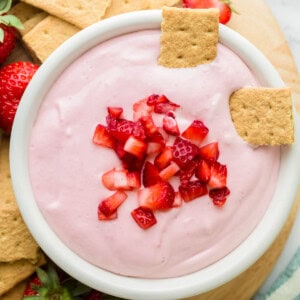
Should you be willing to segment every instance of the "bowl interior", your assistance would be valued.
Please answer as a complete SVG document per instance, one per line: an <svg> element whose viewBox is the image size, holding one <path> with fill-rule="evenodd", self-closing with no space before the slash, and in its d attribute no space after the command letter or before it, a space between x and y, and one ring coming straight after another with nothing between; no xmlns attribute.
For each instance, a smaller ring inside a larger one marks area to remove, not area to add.
<svg viewBox="0 0 300 300"><path fill-rule="evenodd" d="M161 11L154 10L130 13L110 18L83 30L71 38L54 52L40 68L26 90L16 116L11 139L10 155L12 180L17 201L24 220L34 237L48 256L67 272L85 284L113 295L131 299L175 299L182 298L205 292L227 282L245 270L259 258L273 242L286 220L294 201L297 189L299 174L298 168L293 167L298 162L299 152L299 142L297 136L295 145L288 147L282 147L281 165L278 185L273 199L264 217L247 239L237 248L224 258L206 268L194 273L180 277L168 279L143 279L131 278L117 275L98 268L82 259L65 246L47 224L35 202L31 188L28 170L28 147L31 130L41 102L54 81L68 65L87 50L100 43L115 36L139 30L160 28L161 18ZM237 33L224 26L220 25L220 41L239 55L254 73L263 85L273 87L282 87L284 84L275 69L255 47ZM299 133L299 123L295 129Z"/></svg>

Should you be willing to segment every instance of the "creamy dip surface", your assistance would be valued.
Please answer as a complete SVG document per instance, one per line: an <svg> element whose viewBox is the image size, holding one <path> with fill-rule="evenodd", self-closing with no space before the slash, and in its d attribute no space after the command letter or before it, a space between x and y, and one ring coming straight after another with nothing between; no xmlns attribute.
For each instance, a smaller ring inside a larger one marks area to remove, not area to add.
<svg viewBox="0 0 300 300"><path fill-rule="evenodd" d="M253 74L237 55L223 45L218 44L218 57L211 63L192 68L170 69L157 65L160 45L160 30L146 30L121 36L100 44L81 56L64 71L48 92L42 104L32 131L29 153L29 164L32 187L38 205L48 223L60 239L73 251L87 261L99 267L119 274L137 277L154 278L175 277L195 271L215 262L229 253L249 235L262 218L271 200L276 185L280 161L280 147L253 147L242 140L238 135L231 120L228 103L230 94L239 88L259 85ZM97 123L104 124L108 106L123 106L125 118L132 119L132 104L151 94L164 94L172 101L182 106L176 113L180 129L184 129L195 119L201 119L210 130L204 144L218 140L220 152L219 161L227 166L228 173L227 184L231 192L222 208L214 206L210 198L205 196L164 212L155 212L158 223L147 230L140 229L129 213L138 206L136 192L127 192L129 198L118 208L118 218L111 221L98 221L97 208L100 201L111 194L101 183L101 177L104 172L120 165L120 161L112 150L92 144L92 137Z"/></svg>

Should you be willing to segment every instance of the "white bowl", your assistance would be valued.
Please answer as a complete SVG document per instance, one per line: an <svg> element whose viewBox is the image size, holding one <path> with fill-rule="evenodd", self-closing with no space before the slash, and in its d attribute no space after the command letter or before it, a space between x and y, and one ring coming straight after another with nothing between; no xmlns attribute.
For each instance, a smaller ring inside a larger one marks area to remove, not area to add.
<svg viewBox="0 0 300 300"><path fill-rule="evenodd" d="M271 203L262 220L244 242L224 258L213 264L199 271L184 276L167 279L142 279L120 276L101 269L85 261L66 247L50 228L40 211L35 201L31 188L28 170L28 146L32 127L41 102L54 81L64 69L78 57L92 47L106 40L118 35L144 29L159 29L162 19L160 10L130 13L110 18L83 30L70 39L55 51L40 68L29 85L24 95L16 116L11 137L10 160L12 180L16 197L22 216L33 236L48 256L58 265L67 272L85 284L110 294L130 299L158 300L169 299L178 299L203 293L215 288L229 281L244 271L256 261L267 249L275 239L287 219L295 198L299 181L299 150L299 123L296 124L296 140L294 145L282 147L281 164L278 185ZM260 52L244 38L227 27L220 25L220 41L235 52L243 59L263 85L273 87L283 87L284 83L274 68Z"/></svg>

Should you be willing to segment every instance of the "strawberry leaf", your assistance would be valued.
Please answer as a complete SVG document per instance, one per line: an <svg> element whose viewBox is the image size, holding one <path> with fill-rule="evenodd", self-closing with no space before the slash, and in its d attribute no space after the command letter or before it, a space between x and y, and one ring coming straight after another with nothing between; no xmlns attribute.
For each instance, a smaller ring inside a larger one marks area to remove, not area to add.
<svg viewBox="0 0 300 300"><path fill-rule="evenodd" d="M20 19L15 16L11 15L0 16L0 23L2 23L8 26L17 28L18 29L23 29L23 26L20 20Z"/></svg>
<svg viewBox="0 0 300 300"><path fill-rule="evenodd" d="M12 0L2 0L0 3L0 15L7 13L10 9L12 4Z"/></svg>
<svg viewBox="0 0 300 300"><path fill-rule="evenodd" d="M0 42L2 43L4 39L4 32L2 28L0 28Z"/></svg>

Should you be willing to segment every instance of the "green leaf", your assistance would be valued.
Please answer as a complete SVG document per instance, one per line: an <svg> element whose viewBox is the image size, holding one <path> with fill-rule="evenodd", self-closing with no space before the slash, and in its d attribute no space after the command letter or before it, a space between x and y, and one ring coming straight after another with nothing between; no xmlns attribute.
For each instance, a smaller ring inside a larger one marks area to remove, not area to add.
<svg viewBox="0 0 300 300"><path fill-rule="evenodd" d="M53 265L51 264L49 264L48 268L48 272L49 282L50 280L49 285L49 287L55 289L59 287L60 285L58 276L56 271Z"/></svg>
<svg viewBox="0 0 300 300"><path fill-rule="evenodd" d="M91 290L92 289L87 286L78 282L77 286L76 287L72 292L73 297L74 296L78 296L83 295L91 291Z"/></svg>
<svg viewBox="0 0 300 300"><path fill-rule="evenodd" d="M47 272L42 269L38 267L36 268L36 272L38 276L38 277L41 281L43 285L43 286L48 287L49 285L50 280L48 275Z"/></svg>
<svg viewBox="0 0 300 300"><path fill-rule="evenodd" d="M18 29L22 29L24 28L20 20L20 19L15 16L11 15L0 16L0 23L2 23L8 26L14 27Z"/></svg>
<svg viewBox="0 0 300 300"><path fill-rule="evenodd" d="M0 28L0 42L2 43L4 39L4 32L2 28Z"/></svg>
<svg viewBox="0 0 300 300"><path fill-rule="evenodd" d="M40 297L38 296L25 296L24 295L23 300L40 300Z"/></svg>
<svg viewBox="0 0 300 300"><path fill-rule="evenodd" d="M8 12L10 9L12 4L12 0L0 0L0 15L1 15Z"/></svg>

